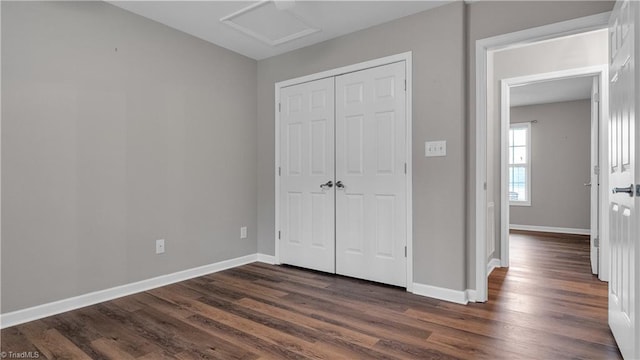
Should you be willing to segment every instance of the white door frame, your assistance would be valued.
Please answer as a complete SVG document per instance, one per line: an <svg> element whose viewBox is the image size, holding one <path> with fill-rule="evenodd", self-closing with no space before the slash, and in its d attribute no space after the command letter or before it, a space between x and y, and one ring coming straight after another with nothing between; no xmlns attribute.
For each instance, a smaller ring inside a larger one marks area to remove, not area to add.
<svg viewBox="0 0 640 360"><path fill-rule="evenodd" d="M487 56L489 51L583 32L607 28L610 12L589 16L575 19L482 39L476 41L476 80L476 130L475 213L475 245L476 249L475 264L475 302L485 302L488 298L487 263L486 246L487 200L486 196L487 166L486 158L487 154L487 70L488 60Z"/></svg>
<svg viewBox="0 0 640 360"><path fill-rule="evenodd" d="M501 84L500 118L501 140L501 154L500 163L501 175L500 179L501 187L500 195L501 213L500 239L501 249L500 261L502 267L509 267L509 230L510 218L508 191L508 162L507 158L508 144L508 134L510 123L510 91L511 87L526 85L545 81L590 76L598 76L599 90L598 94L600 106L599 111L599 158L598 165L600 169L608 169L608 151L609 147L608 134L608 64L599 65L538 74L502 79ZM598 211L599 215L600 249L600 260L599 278L605 281L609 280L608 216L603 216L608 213L608 205L604 200L608 199L608 176L600 176L600 188L598 195L600 202Z"/></svg>
<svg viewBox="0 0 640 360"><path fill-rule="evenodd" d="M285 87L330 77L336 76L402 61L405 61L406 85L407 90L406 97L406 113L407 119L406 134L407 174L406 178L407 214L406 221L407 245L407 259L406 263L407 269L407 292L413 292L413 235L412 190L412 51L389 56L342 67L317 73L275 83L275 102L274 106L275 112L275 232L274 236L275 248L275 263L280 264L279 252L280 196L280 179L279 175L280 161L280 115L279 111L280 97L280 89Z"/></svg>

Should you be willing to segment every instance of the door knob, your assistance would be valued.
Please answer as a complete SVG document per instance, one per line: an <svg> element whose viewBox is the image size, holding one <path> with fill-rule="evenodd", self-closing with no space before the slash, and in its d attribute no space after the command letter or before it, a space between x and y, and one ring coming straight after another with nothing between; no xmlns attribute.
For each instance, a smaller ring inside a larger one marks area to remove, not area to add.
<svg viewBox="0 0 640 360"><path fill-rule="evenodd" d="M619 188L620 187L615 187L612 189L612 193L614 194L621 193L626 193L630 196L632 197L634 194L634 186L632 183L629 187Z"/></svg>
<svg viewBox="0 0 640 360"><path fill-rule="evenodd" d="M333 183L331 180L327 182L328 183L322 184L320 186L320 188L324 190L328 188L329 188L333 187Z"/></svg>
<svg viewBox="0 0 640 360"><path fill-rule="evenodd" d="M336 188L340 189L344 189L344 185L341 181L337 181L336 184Z"/></svg>
<svg viewBox="0 0 640 360"><path fill-rule="evenodd" d="M588 183L584 183L584 186L587 187L591 187L592 185L592 183L590 182Z"/></svg>

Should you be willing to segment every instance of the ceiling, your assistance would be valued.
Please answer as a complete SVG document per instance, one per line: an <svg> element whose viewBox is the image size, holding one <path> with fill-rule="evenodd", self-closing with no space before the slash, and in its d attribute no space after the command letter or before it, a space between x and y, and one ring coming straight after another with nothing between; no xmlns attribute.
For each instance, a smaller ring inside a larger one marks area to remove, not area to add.
<svg viewBox="0 0 640 360"><path fill-rule="evenodd" d="M410 1L285 1L108 1L111 4L254 59L258 60L277 55L409 15L437 7L450 2L428 0Z"/></svg>
<svg viewBox="0 0 640 360"><path fill-rule="evenodd" d="M452 2L452 0L439 1L429 0L395 1L262 0L258 1L106 1L111 4L254 59L259 60L311 45L399 18L427 10ZM511 106L519 106L577 100L590 98L592 77L578 77L541 82L511 88Z"/></svg>
<svg viewBox="0 0 640 360"><path fill-rule="evenodd" d="M587 99L591 99L592 76L579 77L553 80L524 85L523 86L511 87L510 96L510 103L511 107L520 106L569 101Z"/></svg>

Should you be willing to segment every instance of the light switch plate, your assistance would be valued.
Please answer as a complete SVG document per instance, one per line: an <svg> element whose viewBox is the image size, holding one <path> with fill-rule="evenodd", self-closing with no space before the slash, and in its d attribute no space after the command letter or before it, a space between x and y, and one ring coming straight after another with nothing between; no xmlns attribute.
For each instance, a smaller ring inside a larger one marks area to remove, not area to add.
<svg viewBox="0 0 640 360"><path fill-rule="evenodd" d="M446 156L446 142L447 141L444 140L440 141L429 141L425 142L425 157L435 157Z"/></svg>
<svg viewBox="0 0 640 360"><path fill-rule="evenodd" d="M247 238L247 228L248 227L245 226L241 227L240 232L240 238L243 239Z"/></svg>

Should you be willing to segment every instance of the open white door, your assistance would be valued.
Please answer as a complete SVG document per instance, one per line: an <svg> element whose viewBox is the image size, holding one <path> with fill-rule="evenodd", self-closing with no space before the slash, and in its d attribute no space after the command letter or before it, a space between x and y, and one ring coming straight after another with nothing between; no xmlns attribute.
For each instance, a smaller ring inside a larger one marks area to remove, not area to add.
<svg viewBox="0 0 640 360"><path fill-rule="evenodd" d="M406 128L407 124L406 109L405 61L342 75L336 78L336 205L336 272L340 274L400 286L406 286L406 243L407 239L406 204Z"/></svg>
<svg viewBox="0 0 640 360"><path fill-rule="evenodd" d="M611 166L609 173L610 186L614 189L609 196L611 272L609 286L609 325L622 354L625 359L640 359L640 346L639 315L640 305L638 268L640 247L638 206L637 179L640 175L636 162L640 155L636 144L640 131L636 126L635 113L639 101L637 88L640 84L638 74L635 69L637 56L640 25L640 2L627 0L616 2L609 24L610 42L610 148Z"/></svg>
<svg viewBox="0 0 640 360"><path fill-rule="evenodd" d="M334 173L334 78L328 78L283 88L280 95L281 102L280 115L280 157L281 161L280 178L280 262L331 273L335 273L335 220L334 216L335 194L333 185Z"/></svg>
<svg viewBox="0 0 640 360"><path fill-rule="evenodd" d="M597 275L599 272L599 214L599 193L600 189L599 172L599 117L600 111L599 100L600 96L599 85L599 78L594 76L591 94L591 139L590 176L589 183L584 185L590 186L590 239L591 249L590 253L592 273Z"/></svg>

